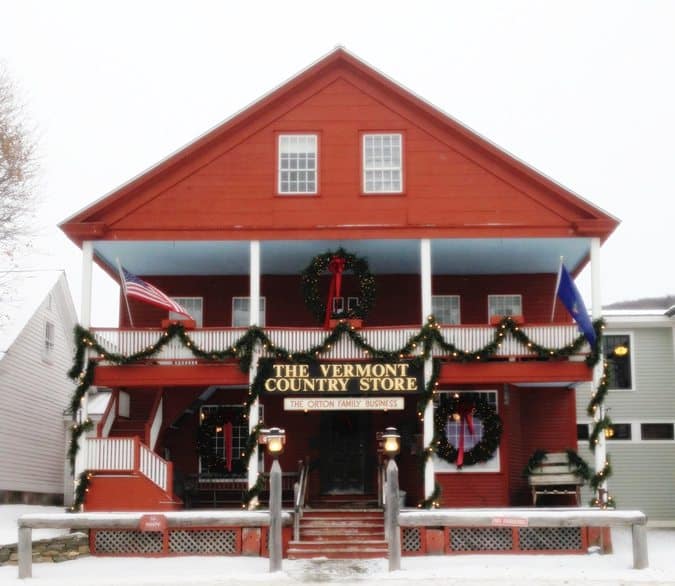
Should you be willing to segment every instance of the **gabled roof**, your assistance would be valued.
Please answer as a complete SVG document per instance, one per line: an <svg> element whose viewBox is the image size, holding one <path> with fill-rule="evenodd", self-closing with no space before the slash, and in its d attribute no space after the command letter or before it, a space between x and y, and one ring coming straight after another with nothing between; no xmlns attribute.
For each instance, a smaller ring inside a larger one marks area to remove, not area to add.
<svg viewBox="0 0 675 586"><path fill-rule="evenodd" d="M66 220L60 225L66 234L78 244L83 240L105 238L112 224L119 220L122 213L131 213L146 203L152 189L179 169L182 175L194 173L218 155L218 145L249 128L279 116L280 111L302 102L312 88L323 87L338 74L343 73L349 76L350 81L368 88L382 103L397 104L423 122L427 131L450 137L451 142L458 144L483 166L508 172L509 177L500 179L522 192L529 185L532 192L546 192L546 201L539 201L540 207L557 216L570 215L568 235L607 237L619 223L616 219L514 157L357 58L342 48L338 48L262 98L151 168ZM227 229L238 238L246 237L246 230L253 232L254 228L232 226ZM421 227L428 225L428 218L422 216L410 222ZM128 227L123 237L113 233L110 238L123 238L134 231ZM538 196L528 193L528 197L535 200ZM340 230L347 232L347 227L341 226Z"/></svg>
<svg viewBox="0 0 675 586"><path fill-rule="evenodd" d="M60 289L65 303L65 309L68 313L73 325L78 321L64 271L60 270L25 271L20 270L6 273L7 277L3 284L0 299L0 360L3 358L31 319L49 295Z"/></svg>

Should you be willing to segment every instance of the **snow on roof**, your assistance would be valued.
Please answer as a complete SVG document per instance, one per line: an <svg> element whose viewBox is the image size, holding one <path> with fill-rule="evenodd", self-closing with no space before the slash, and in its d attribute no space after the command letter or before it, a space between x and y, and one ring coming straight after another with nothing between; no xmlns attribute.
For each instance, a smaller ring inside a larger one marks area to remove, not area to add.
<svg viewBox="0 0 675 586"><path fill-rule="evenodd" d="M0 359L4 356L24 328L46 298L52 292L61 277L66 287L64 270L16 270L0 274Z"/></svg>

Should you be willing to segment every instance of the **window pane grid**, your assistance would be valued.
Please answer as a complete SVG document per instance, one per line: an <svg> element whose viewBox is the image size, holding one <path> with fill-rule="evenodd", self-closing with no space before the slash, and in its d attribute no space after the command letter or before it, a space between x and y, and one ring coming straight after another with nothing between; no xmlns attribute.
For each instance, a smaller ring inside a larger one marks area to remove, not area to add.
<svg viewBox="0 0 675 586"><path fill-rule="evenodd" d="M488 295L488 306L489 316L509 316L522 315L522 299L521 295Z"/></svg>
<svg viewBox="0 0 675 586"><path fill-rule="evenodd" d="M432 298L432 313L440 324L446 324L455 325L460 324L460 298L456 295L434 295Z"/></svg>
<svg viewBox="0 0 675 586"><path fill-rule="evenodd" d="M203 327L203 298L199 297L172 297L172 300L181 305L192 317L195 321L195 327ZM174 312L169 312L169 319L174 320L184 320L188 319L185 315Z"/></svg>
<svg viewBox="0 0 675 586"><path fill-rule="evenodd" d="M281 135L279 139L279 193L316 193L317 149L317 137L313 135Z"/></svg>
<svg viewBox="0 0 675 586"><path fill-rule="evenodd" d="M368 193L389 193L402 191L401 154L401 134L378 135L364 135L363 155L364 159L364 190Z"/></svg>
<svg viewBox="0 0 675 586"><path fill-rule="evenodd" d="M232 312L232 327L245 327L249 326L249 311L250 297L233 297ZM266 308L266 301L265 297L260 297L259 317L258 326L265 326Z"/></svg>

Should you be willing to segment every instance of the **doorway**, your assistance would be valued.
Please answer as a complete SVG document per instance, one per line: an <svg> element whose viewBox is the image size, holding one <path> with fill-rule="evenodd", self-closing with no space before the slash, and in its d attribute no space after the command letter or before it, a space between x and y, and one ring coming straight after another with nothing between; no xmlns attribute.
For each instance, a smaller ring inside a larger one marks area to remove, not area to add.
<svg viewBox="0 0 675 586"><path fill-rule="evenodd" d="M368 466L369 461L373 456L373 446L371 414L367 412L348 411L324 412L321 417L321 451L320 462L321 494L329 495L348 494L365 494L371 482L368 471L372 471L372 466Z"/></svg>

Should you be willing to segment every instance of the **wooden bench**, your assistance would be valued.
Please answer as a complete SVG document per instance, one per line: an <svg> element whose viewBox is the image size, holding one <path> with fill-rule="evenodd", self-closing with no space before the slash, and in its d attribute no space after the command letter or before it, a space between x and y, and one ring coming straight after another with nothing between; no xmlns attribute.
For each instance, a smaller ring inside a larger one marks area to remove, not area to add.
<svg viewBox="0 0 675 586"><path fill-rule="evenodd" d="M576 499L576 507L581 505L581 487L584 483L584 479L576 474L569 463L568 455L564 452L559 453L547 453L545 458L540 465L532 470L528 478L528 482L531 488L533 506L537 505L539 495L574 495Z"/></svg>

